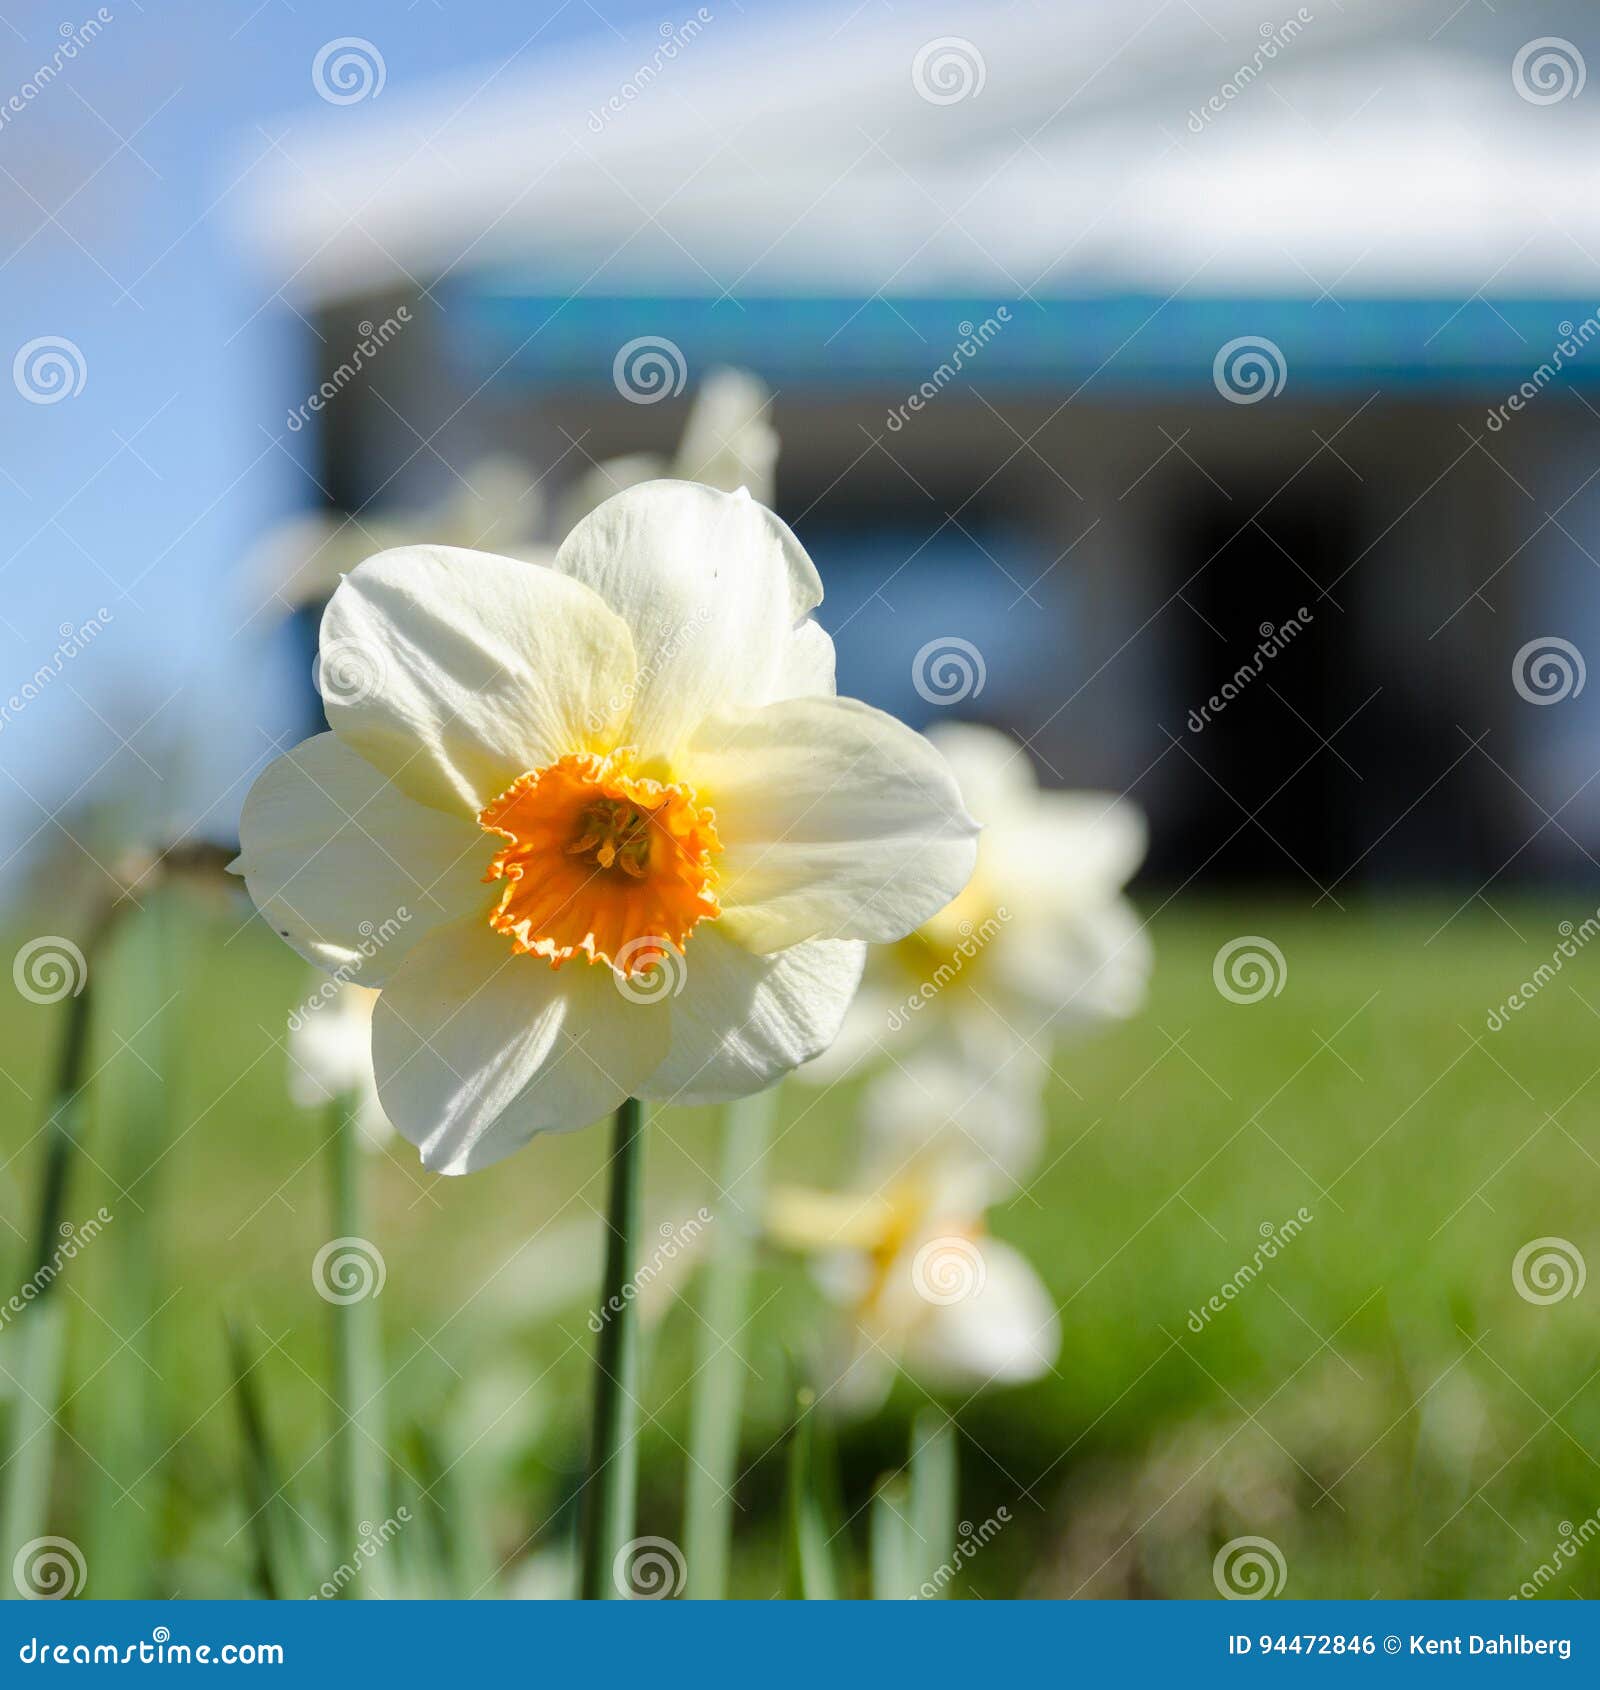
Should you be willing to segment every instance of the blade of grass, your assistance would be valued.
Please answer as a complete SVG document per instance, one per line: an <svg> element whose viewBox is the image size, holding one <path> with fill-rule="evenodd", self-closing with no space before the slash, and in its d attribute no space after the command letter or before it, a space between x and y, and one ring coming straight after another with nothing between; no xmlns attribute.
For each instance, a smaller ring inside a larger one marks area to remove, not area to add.
<svg viewBox="0 0 1600 1690"><path fill-rule="evenodd" d="M739 1337L747 1316L750 1271L762 1193L762 1169L778 1094L775 1089L733 1103L724 1110L720 1218L713 1232L710 1256L703 1273L697 1364L692 1387L685 1511L686 1594L693 1599L720 1599L726 1596L735 1480L737 1470L745 1368Z"/></svg>
<svg viewBox="0 0 1600 1690"><path fill-rule="evenodd" d="M872 1591L874 1599L905 1600L913 1594L910 1570L915 1540L909 1520L910 1498L909 1489L903 1475L896 1475L881 1482L873 1496L870 1512Z"/></svg>
<svg viewBox="0 0 1600 1690"><path fill-rule="evenodd" d="M813 1417L815 1409L815 1395L808 1388L797 1393L797 1417L789 1442L786 1511L786 1595L792 1599L829 1600L838 1596L838 1585L826 1515L819 1492Z"/></svg>
<svg viewBox="0 0 1600 1690"><path fill-rule="evenodd" d="M102 1360L84 1363L95 1385L82 1399L83 1440L97 1458L84 1475L85 1550L95 1571L97 1596L113 1598L155 1597L156 1524L161 1517L168 1474L160 1459L169 1442L160 1308L164 1299L162 1200L170 1163L164 1159L173 1102L170 1088L182 1058L184 1008L181 999L193 952L189 907L181 889L158 884L140 909L126 912L97 972L101 1020L118 1043L100 1071L96 1092L96 1134L111 1184L129 1200L114 1203L117 1225L93 1257L94 1300L103 1320L91 1323L90 1336L104 1351Z"/></svg>
<svg viewBox="0 0 1600 1690"><path fill-rule="evenodd" d="M58 1059L52 1109L46 1122L35 1235L26 1284L37 1292L19 1319L12 1379L16 1394L10 1453L4 1469L4 1495L0 1510L0 1541L9 1552L46 1534L55 1441L55 1419L60 1399L65 1309L59 1289L61 1228L77 1130L81 1121L89 1038L91 995L86 979L69 1003L68 1021ZM0 1579L0 1597L13 1596L13 1581Z"/></svg>
<svg viewBox="0 0 1600 1690"><path fill-rule="evenodd" d="M408 1530L400 1547L402 1562L409 1570L408 1584L420 1597L461 1599L476 1587L468 1582L464 1558L467 1552L468 1506L459 1465L446 1460L445 1443L433 1426L415 1422L406 1428L401 1444L403 1464L423 1488L408 1504L417 1529Z"/></svg>
<svg viewBox="0 0 1600 1690"><path fill-rule="evenodd" d="M288 1502L280 1470L271 1446L256 1374L257 1362L243 1333L231 1320L225 1323L225 1335L241 1428L243 1490L261 1590L270 1599L300 1598L310 1593L300 1524Z"/></svg>
<svg viewBox="0 0 1600 1690"><path fill-rule="evenodd" d="M580 1594L588 1600L623 1596L613 1573L615 1560L634 1536L638 1455L636 1441L639 1376L637 1298L624 1295L638 1238L645 1112L638 1099L626 1099L616 1112L610 1173L607 1244L599 1310L601 1325L596 1347L595 1396L589 1470L585 1491Z"/></svg>

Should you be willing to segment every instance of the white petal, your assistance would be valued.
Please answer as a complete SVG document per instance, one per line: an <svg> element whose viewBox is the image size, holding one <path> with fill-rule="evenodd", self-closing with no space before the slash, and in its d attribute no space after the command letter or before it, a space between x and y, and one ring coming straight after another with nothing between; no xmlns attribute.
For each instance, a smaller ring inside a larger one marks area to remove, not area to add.
<svg viewBox="0 0 1600 1690"><path fill-rule="evenodd" d="M633 691L634 661L627 629L596 596L568 576L533 563L440 546L414 546L383 552L347 575L330 602L321 627L318 674L329 724L340 737L422 802L473 816L523 773L585 748L610 748Z"/></svg>
<svg viewBox="0 0 1600 1690"><path fill-rule="evenodd" d="M647 757L669 756L704 718L715 711L768 700L783 665L794 626L821 601L821 581L799 541L776 516L750 499L686 482L658 481L635 486L606 501L576 526L558 550L554 567L590 587L628 624L637 656L639 681L625 738Z"/></svg>
<svg viewBox="0 0 1600 1690"><path fill-rule="evenodd" d="M473 919L442 929L417 950L384 991L373 1016L373 1058L382 1106L401 1134L420 1149L425 1166L447 1174L468 1173L503 1159L537 1133L581 1128L612 1111L660 1061L668 1047L667 1010L625 999L610 968L577 961L555 970L538 957L513 955L507 940Z"/></svg>
<svg viewBox="0 0 1600 1690"><path fill-rule="evenodd" d="M1105 899L1120 891L1138 870L1148 847L1148 827L1139 807L1109 792L1051 792L1035 793L1025 813L1010 815L986 837L985 872L992 871L996 886L1019 884L1066 907Z"/></svg>
<svg viewBox="0 0 1600 1690"><path fill-rule="evenodd" d="M795 946L776 956L755 956L719 932L716 924L701 924L687 945L682 991L671 999L671 1049L639 1094L652 1099L683 1104L718 1102L759 1092L822 1051L836 1035L863 969L865 946L848 942L820 941Z"/></svg>
<svg viewBox="0 0 1600 1690"><path fill-rule="evenodd" d="M769 951L816 936L892 941L912 931L962 891L974 868L977 827L965 809L951 771L927 740L881 712L849 699L792 699L706 723L684 753L685 774L715 813L723 848L718 887L728 928L752 948Z"/></svg>
<svg viewBox="0 0 1600 1690"><path fill-rule="evenodd" d="M478 826L417 803L330 732L309 739L265 768L245 799L240 825L241 852L231 868L243 874L253 901L283 939L320 968L347 972L362 985L381 985L434 926L490 902L480 877L493 849Z"/></svg>
<svg viewBox="0 0 1600 1690"><path fill-rule="evenodd" d="M996 947L996 970L1006 995L1026 1000L1010 1013L1019 1035L1037 1043L1041 1035L1100 1019L1129 1017L1142 1005L1153 962L1153 946L1142 921L1126 900L1118 899L1072 912L1041 910L1029 942L1005 942Z"/></svg>
<svg viewBox="0 0 1600 1690"><path fill-rule="evenodd" d="M870 1078L862 1095L860 1114L869 1134L869 1165L892 1172L903 1167L910 1157L926 1154L965 1157L976 1166L982 1201L994 1200L1027 1176L1038 1163L1044 1144L1043 1065L1024 1050L999 1068L973 1062L953 1043L909 1053Z"/></svg>
<svg viewBox="0 0 1600 1690"><path fill-rule="evenodd" d="M833 697L836 693L836 660L833 642L821 625L808 618L795 628L786 647L772 685L771 700L810 696Z"/></svg>
<svg viewBox="0 0 1600 1690"><path fill-rule="evenodd" d="M1057 1310L1046 1288L1025 1258L1009 1245L986 1235L976 1242L984 1267L983 1287L964 1301L932 1306L907 1343L905 1361L908 1369L940 1381L975 1385L1021 1383L1041 1377L1051 1369L1060 1349L1061 1334Z"/></svg>
<svg viewBox="0 0 1600 1690"><path fill-rule="evenodd" d="M797 1071L797 1078L803 1083L827 1087L868 1068L892 1045L888 1038L889 1020L898 1004L878 977L871 950L863 983L853 999L837 1038L823 1054Z"/></svg>

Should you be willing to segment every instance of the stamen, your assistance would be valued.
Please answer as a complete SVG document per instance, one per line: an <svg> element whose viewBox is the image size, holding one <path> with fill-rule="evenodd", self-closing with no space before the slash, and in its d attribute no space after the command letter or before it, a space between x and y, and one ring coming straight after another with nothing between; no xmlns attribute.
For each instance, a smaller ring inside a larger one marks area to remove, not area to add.
<svg viewBox="0 0 1600 1690"><path fill-rule="evenodd" d="M720 915L712 866L721 849L713 814L688 787L629 774L633 754L623 750L606 757L578 753L524 775L480 813L480 825L509 842L492 860L485 879L509 882L489 917L491 927L512 937L514 953L544 955L555 967L579 953L634 973L652 966L666 948L679 950L698 921Z"/></svg>

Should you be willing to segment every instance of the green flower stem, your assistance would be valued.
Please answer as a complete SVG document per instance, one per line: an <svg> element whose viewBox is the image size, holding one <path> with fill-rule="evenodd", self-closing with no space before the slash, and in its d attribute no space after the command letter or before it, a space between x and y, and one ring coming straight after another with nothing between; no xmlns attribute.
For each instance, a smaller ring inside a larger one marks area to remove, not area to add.
<svg viewBox="0 0 1600 1690"><path fill-rule="evenodd" d="M614 1560L634 1536L638 1460L636 1431L639 1372L636 1300L626 1293L638 1234L642 1176L644 1107L637 1099L626 1099L615 1116L605 1264L598 1315L602 1323L597 1341L593 1427L581 1559L581 1595L588 1600L622 1596L613 1577Z"/></svg>
<svg viewBox="0 0 1600 1690"><path fill-rule="evenodd" d="M921 1411L913 1424L909 1474L910 1504L908 1541L913 1561L907 1570L910 1583L918 1587L928 1582L941 1589L937 1574L958 1543L959 1454L955 1424L935 1408Z"/></svg>
<svg viewBox="0 0 1600 1690"><path fill-rule="evenodd" d="M353 1557L358 1544L388 1516L380 1326L375 1296L364 1295L352 1301L335 1303L332 1309L334 1428L330 1446L334 1472L334 1552L337 1564ZM359 1142L359 1096L349 1092L335 1099L329 1110L328 1168L334 1238L365 1239L366 1214L363 1193L365 1154ZM378 1597L389 1594L383 1555L367 1562L359 1579L344 1586L344 1595Z"/></svg>
<svg viewBox="0 0 1600 1690"><path fill-rule="evenodd" d="M734 1102L724 1110L721 1184L723 1188L722 1215L713 1230L710 1258L703 1272L700 1332L690 1411L690 1456L686 1480L685 1526L686 1594L692 1599L722 1599L726 1596L745 1369L739 1336L746 1320L751 1267L763 1195L763 1165L775 1110L776 1089Z"/></svg>

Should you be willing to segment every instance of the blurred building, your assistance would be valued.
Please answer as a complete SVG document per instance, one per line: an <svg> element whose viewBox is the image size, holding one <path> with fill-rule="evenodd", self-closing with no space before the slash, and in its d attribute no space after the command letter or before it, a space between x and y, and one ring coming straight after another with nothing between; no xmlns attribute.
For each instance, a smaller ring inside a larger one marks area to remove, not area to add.
<svg viewBox="0 0 1600 1690"><path fill-rule="evenodd" d="M1528 698L1526 645L1551 638L1600 660L1600 299L1597 93L1583 97L1589 7L1541 6L1537 26L1503 8L1323 0L1277 17L1229 0L1183 5L1087 3L839 13L701 8L648 48L614 40L328 111L251 203L248 234L306 322L306 382L337 391L296 433L335 509L379 514L446 494L486 451L520 452L553 540L566 493L597 459L671 448L706 371L742 365L770 383L782 446L776 502L822 564L845 685L918 721L949 707L1026 735L1048 780L1128 789L1151 813L1163 873L1268 877L1335 894L1373 876L1463 880L1587 869L1600 853L1600 780L1590 786L1600 682L1553 705ZM947 707L917 687L919 652L955 639L977 650L984 684ZM410 318L347 383L338 369L403 307Z"/></svg>

